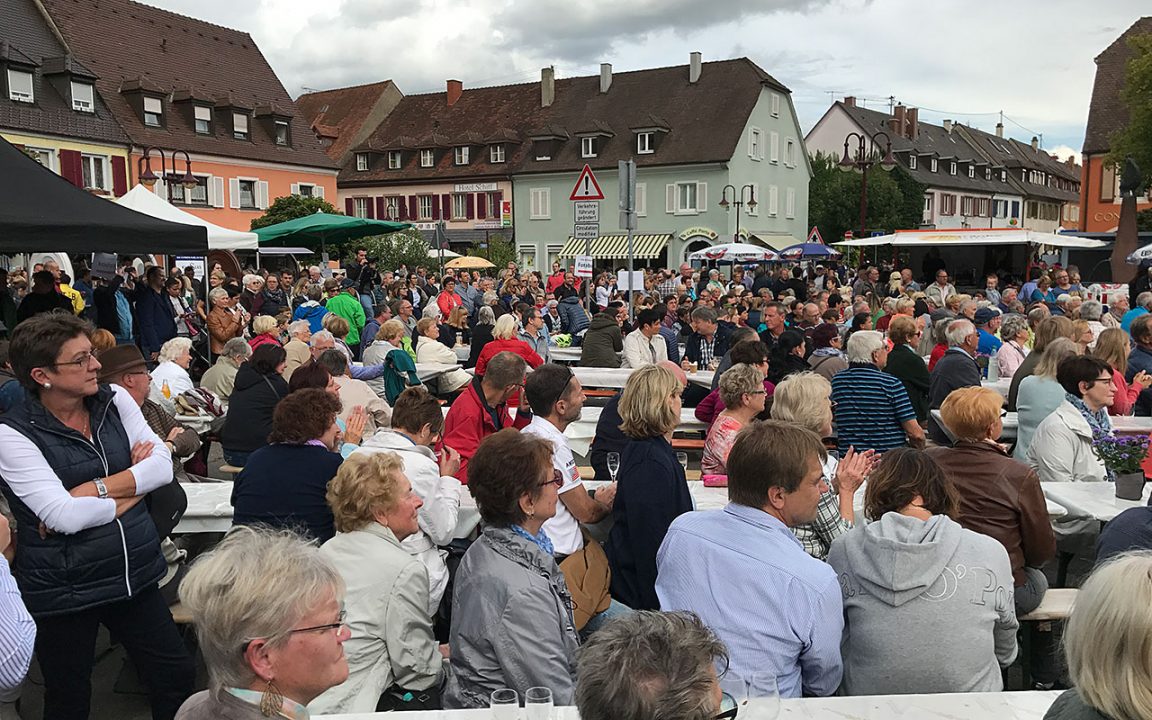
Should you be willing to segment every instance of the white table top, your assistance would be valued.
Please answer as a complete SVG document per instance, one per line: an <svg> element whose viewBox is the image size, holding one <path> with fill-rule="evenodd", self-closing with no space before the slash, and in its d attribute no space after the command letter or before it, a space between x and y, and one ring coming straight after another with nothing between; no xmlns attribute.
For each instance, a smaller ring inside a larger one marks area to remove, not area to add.
<svg viewBox="0 0 1152 720"><path fill-rule="evenodd" d="M984 387L992 389L996 391L1004 397L1007 398L1010 390L1011 382L1011 378L993 381L983 380L981 384Z"/></svg>
<svg viewBox="0 0 1152 720"><path fill-rule="evenodd" d="M419 363L415 363L417 375L423 383L424 382L457 369L462 368L460 364Z"/></svg>
<svg viewBox="0 0 1152 720"><path fill-rule="evenodd" d="M456 345L453 349L457 357L461 363L467 361L470 356L471 349L469 345Z"/></svg>
<svg viewBox="0 0 1152 720"><path fill-rule="evenodd" d="M182 483L188 499L187 510L174 530L175 533L193 533L226 532L232 527L233 509L230 502L233 485L232 481L207 483Z"/></svg>
<svg viewBox="0 0 1152 720"><path fill-rule="evenodd" d="M1147 505L1150 491L1149 486L1145 486L1141 501L1122 500L1116 497L1114 482L1045 482L1040 484L1047 499L1067 509L1068 516L1093 517L1102 522L1110 521L1123 511L1132 508Z"/></svg>
<svg viewBox="0 0 1152 720"><path fill-rule="evenodd" d="M688 382L710 390L715 373L714 371L706 370L687 373Z"/></svg>
<svg viewBox="0 0 1152 720"><path fill-rule="evenodd" d="M839 697L783 699L779 718L783 720L958 720L1040 720L1059 695L1061 691L1023 692ZM330 720L487 720L492 717L490 709L376 713L316 716ZM556 707L553 717L557 720L578 720L579 716L575 706Z"/></svg>
<svg viewBox="0 0 1152 720"><path fill-rule="evenodd" d="M1152 417L1118 416L1114 416L1110 418L1112 424L1114 434L1121 435L1152 435Z"/></svg>
<svg viewBox="0 0 1152 720"><path fill-rule="evenodd" d="M573 368L573 372L583 387L600 388L623 388L633 371L633 368L595 368L578 366Z"/></svg>

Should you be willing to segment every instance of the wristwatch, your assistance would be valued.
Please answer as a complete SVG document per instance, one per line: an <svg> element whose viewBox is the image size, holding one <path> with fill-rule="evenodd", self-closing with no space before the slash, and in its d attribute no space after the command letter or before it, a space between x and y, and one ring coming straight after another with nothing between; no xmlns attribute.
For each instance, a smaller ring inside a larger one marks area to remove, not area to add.
<svg viewBox="0 0 1152 720"><path fill-rule="evenodd" d="M103 479L97 478L93 480L97 489L99 498L108 498L109 495L107 487Z"/></svg>

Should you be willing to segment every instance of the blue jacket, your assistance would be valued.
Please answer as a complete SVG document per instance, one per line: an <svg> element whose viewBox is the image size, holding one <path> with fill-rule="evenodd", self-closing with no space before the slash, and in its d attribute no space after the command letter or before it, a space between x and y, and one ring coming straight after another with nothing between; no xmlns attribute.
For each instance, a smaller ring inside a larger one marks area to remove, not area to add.
<svg viewBox="0 0 1152 720"><path fill-rule="evenodd" d="M335 475L342 461L341 455L315 445L274 444L263 447L251 454L234 485L231 500L234 509L233 524L240 525L257 523L280 529L295 529L322 543L335 535L334 518L325 496L328 483Z"/></svg>
<svg viewBox="0 0 1152 720"><path fill-rule="evenodd" d="M72 534L50 534L42 538L38 531L40 519L4 483L3 488L17 522L17 552L13 570L30 613L35 617L72 613L124 600L159 582L166 570L156 530L145 503L140 503L109 523ZM101 385L97 394L84 400L90 412L94 444L63 424L32 396L0 417L0 424L8 425L35 443L66 489L128 469L132 464L129 440L113 401L114 393L108 385Z"/></svg>
<svg viewBox="0 0 1152 720"><path fill-rule="evenodd" d="M312 301L306 301L296 308L293 314L293 321L302 320L308 320L311 332L316 333L323 329L322 319L330 312L326 307Z"/></svg>
<svg viewBox="0 0 1152 720"><path fill-rule="evenodd" d="M160 348L166 341L176 337L175 313L171 303L163 294L155 291L151 288L141 284L137 288L133 296L135 303L135 314L139 330L139 339L141 348L146 358L150 357L151 353L159 352Z"/></svg>
<svg viewBox="0 0 1152 720"><path fill-rule="evenodd" d="M677 333L674 329L661 325L659 331L660 336L665 340L667 348L668 360L677 364L681 362L679 346L679 338Z"/></svg>
<svg viewBox="0 0 1152 720"><path fill-rule="evenodd" d="M561 325L563 332L574 335L586 329L590 323L590 319L581 304L579 296L568 296L558 302L557 311L561 318Z"/></svg>

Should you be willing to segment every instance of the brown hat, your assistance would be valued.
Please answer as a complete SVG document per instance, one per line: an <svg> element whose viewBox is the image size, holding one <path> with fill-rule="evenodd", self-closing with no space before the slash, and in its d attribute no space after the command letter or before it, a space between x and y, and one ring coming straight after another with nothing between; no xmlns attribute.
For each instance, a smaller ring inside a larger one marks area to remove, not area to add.
<svg viewBox="0 0 1152 720"><path fill-rule="evenodd" d="M99 376L99 383L113 383L126 373L132 371L147 371L147 364L138 346L131 344L123 344L110 348L99 354L98 359L101 365Z"/></svg>

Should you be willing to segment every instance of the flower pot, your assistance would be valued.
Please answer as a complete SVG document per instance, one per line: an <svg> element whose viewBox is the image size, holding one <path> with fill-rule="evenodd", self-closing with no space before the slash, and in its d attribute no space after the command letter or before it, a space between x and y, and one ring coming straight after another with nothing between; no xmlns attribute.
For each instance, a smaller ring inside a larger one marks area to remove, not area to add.
<svg viewBox="0 0 1152 720"><path fill-rule="evenodd" d="M1115 480L1115 494L1117 498L1128 500L1141 500L1145 481L1144 472L1136 472L1134 473L1117 474Z"/></svg>

